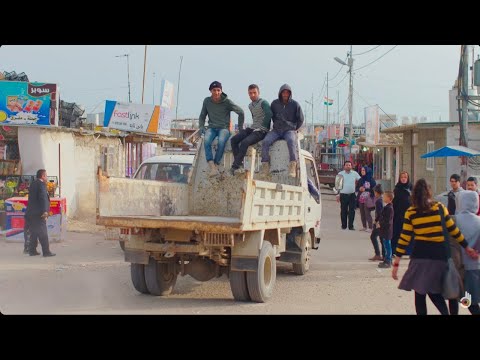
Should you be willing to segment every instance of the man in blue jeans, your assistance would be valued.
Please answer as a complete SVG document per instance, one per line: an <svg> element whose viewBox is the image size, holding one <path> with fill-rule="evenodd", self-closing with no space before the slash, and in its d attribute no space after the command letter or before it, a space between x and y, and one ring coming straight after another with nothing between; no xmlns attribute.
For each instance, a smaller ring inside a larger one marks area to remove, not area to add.
<svg viewBox="0 0 480 360"><path fill-rule="evenodd" d="M215 81L210 84L209 89L212 95L204 99L202 109L199 118L199 127L202 134L204 134L204 142L206 158L210 168L210 176L215 176L219 174L217 166L219 165L223 157L225 146L230 136L229 125L230 127L230 112L233 111L238 115L238 126L239 130L243 129L244 117L244 113L241 108L228 98L227 94L222 92L222 86L220 82ZM218 140L217 150L214 158L212 152L212 143L217 136ZM205 121L208 114L208 128L205 132Z"/></svg>
<svg viewBox="0 0 480 360"><path fill-rule="evenodd" d="M262 167L261 171L263 176L269 175L270 169L270 161L269 150L271 145L276 141L282 139L286 140L289 152L290 159L289 168L289 175L295 178L298 157L297 140L297 130L303 125L304 119L303 113L299 103L292 99L292 92L288 83L281 86L278 95L278 99L274 100L271 105L273 125L273 129L267 134L263 140L262 149Z"/></svg>

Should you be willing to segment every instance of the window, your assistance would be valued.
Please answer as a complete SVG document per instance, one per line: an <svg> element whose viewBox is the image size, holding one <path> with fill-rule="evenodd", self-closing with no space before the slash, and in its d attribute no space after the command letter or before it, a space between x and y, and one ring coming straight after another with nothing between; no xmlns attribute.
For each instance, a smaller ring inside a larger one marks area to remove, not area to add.
<svg viewBox="0 0 480 360"><path fill-rule="evenodd" d="M430 171L434 171L434 157L431 157L426 159L426 170ZM427 141L427 148L426 152L428 153L434 151L434 141Z"/></svg>

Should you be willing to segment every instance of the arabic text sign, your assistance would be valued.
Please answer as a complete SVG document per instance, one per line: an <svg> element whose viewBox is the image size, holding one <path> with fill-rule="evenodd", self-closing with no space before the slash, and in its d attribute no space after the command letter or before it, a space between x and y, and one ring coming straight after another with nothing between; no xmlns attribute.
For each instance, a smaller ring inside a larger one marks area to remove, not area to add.
<svg viewBox="0 0 480 360"><path fill-rule="evenodd" d="M35 83L8 81L0 81L0 124L5 125L37 125L48 126L57 124L58 114L58 91L57 84Z"/></svg>
<svg viewBox="0 0 480 360"><path fill-rule="evenodd" d="M115 129L130 132L153 134L170 134L170 129L171 119L170 112L166 109L159 106L140 104L125 103L107 100L106 104L104 122L104 126Z"/></svg>

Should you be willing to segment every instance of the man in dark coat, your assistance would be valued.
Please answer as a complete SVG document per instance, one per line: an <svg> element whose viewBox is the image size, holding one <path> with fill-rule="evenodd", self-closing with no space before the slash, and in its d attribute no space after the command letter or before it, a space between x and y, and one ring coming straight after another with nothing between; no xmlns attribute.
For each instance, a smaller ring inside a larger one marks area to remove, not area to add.
<svg viewBox="0 0 480 360"><path fill-rule="evenodd" d="M36 249L39 240L43 251L42 252L44 257L55 256L55 254L50 251L49 246L48 234L46 220L49 214L50 206L50 201L47 190L47 174L45 169L41 169L37 171L36 180L31 183L29 190L28 202L25 217L27 227L30 231L29 252L30 256L40 255Z"/></svg>

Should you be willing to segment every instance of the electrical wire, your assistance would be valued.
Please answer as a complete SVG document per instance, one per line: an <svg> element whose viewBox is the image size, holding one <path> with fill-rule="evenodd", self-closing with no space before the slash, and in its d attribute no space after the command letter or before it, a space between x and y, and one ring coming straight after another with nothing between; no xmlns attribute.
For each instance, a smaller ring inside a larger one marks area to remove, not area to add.
<svg viewBox="0 0 480 360"><path fill-rule="evenodd" d="M385 112L380 106L381 105L376 104L381 111L396 125L394 126L398 126L398 125L394 119L390 117L390 115ZM369 106L372 106L354 89L353 88L353 92Z"/></svg>
<svg viewBox="0 0 480 360"><path fill-rule="evenodd" d="M364 52L356 54L351 55L353 56L357 56L362 55L374 50L379 47L383 45L379 45L377 46L376 46L373 48Z"/></svg>
<svg viewBox="0 0 480 360"><path fill-rule="evenodd" d="M376 59L369 63L359 68L354 69L354 71L357 71L362 69L374 63L379 60L390 52L398 46L399 45L396 45L382 55Z"/></svg>
<svg viewBox="0 0 480 360"><path fill-rule="evenodd" d="M344 65L342 63L337 73L333 78L329 79L331 81L335 79L338 75L342 69ZM348 57L348 55L344 60L345 63L346 61Z"/></svg>
<svg viewBox="0 0 480 360"><path fill-rule="evenodd" d="M343 78L341 79L343 80L338 81L340 82L335 85L330 87L329 85L329 88L334 88L338 86L344 81L348 74L348 71Z"/></svg>

